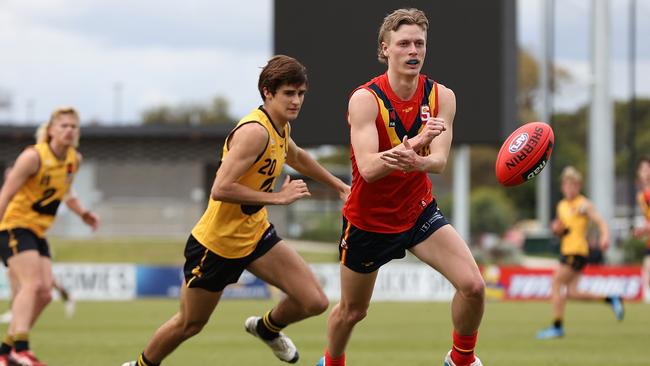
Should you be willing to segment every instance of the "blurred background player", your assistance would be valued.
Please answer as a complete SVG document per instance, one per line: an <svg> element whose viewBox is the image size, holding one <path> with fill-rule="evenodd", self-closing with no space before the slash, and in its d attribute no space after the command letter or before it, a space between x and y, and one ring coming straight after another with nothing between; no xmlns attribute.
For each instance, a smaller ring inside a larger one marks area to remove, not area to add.
<svg viewBox="0 0 650 366"><path fill-rule="evenodd" d="M53 281L52 269L49 246L44 235L53 222L60 203L67 195L82 159L80 153L76 150L79 140L79 117L77 111L70 107L62 107L53 111L49 120L39 128L36 134L36 144L28 147L19 155L0 192L0 254L4 263L13 274L13 285L17 289L12 304L12 317L7 334L0 348L0 366L10 361L19 365L45 365L34 356L29 346L29 332L40 314L50 301ZM99 220L97 216L84 208L76 197L68 198L68 206L88 225L96 230Z"/></svg>
<svg viewBox="0 0 650 366"><path fill-rule="evenodd" d="M590 220L597 225L599 232L599 243L603 253L609 246L609 232L607 224L596 211L592 204L581 192L583 179L581 173L572 166L566 166L561 173L561 191L564 198L558 202L556 209L556 218L551 225L551 231L561 239L560 248L560 263L553 276L551 294L551 300L554 320L551 326L538 332L537 339L559 338L564 335L563 323L565 306L567 299L587 301L605 301L610 304L618 320L623 320L623 307L621 298L614 296L603 297L580 291L578 285L582 271L587 264L589 247L587 239Z"/></svg>
<svg viewBox="0 0 650 366"><path fill-rule="evenodd" d="M455 95L451 90L420 73L425 57L429 22L424 13L417 9L398 9L385 17L378 36L378 55L380 62L388 65L386 73L357 88L350 97L348 108L348 120L351 132L351 153L353 177L352 190L343 210L343 231L340 244L340 266L341 298L330 314L327 327L328 341L324 357L318 362L319 366L341 366L345 364L345 350L355 325L366 316L379 268L393 259L405 257L405 249L445 276L457 290L452 301L453 345L444 360L446 366L481 366L481 361L473 354L484 309L485 285L478 267L466 243L440 212L432 195L432 185L427 173L440 174L446 166L452 141L452 127L456 109Z"/></svg>
<svg viewBox="0 0 650 366"><path fill-rule="evenodd" d="M295 345L281 330L288 325L327 310L328 301L315 276L297 252L278 237L273 225L269 223L265 205L286 205L311 195L303 180L292 180L287 176L279 192L273 192L276 179L280 175L285 162L299 172L333 188L344 201L349 193L349 186L328 172L295 143L290 136L290 122L298 117L308 85L305 66L289 56L279 55L270 59L260 74L258 85L263 104L239 121L224 143L222 161L216 175L207 209L192 231L185 248L185 285L181 287L180 310L156 331L137 361L126 362L123 366L157 366L183 342L198 333L207 322L218 303L224 289L228 284L237 282L244 269L283 291L287 295L262 317L252 316L245 320L245 330L268 345L280 360L291 363L298 362L299 355Z"/></svg>
<svg viewBox="0 0 650 366"><path fill-rule="evenodd" d="M72 298L70 294L60 282L53 278L52 288L58 292L59 296L64 303L64 313L67 318L71 318L74 314L76 308L74 299ZM17 291L17 280L14 273L10 269L6 272L8 282L9 280L11 294L10 295L9 309L0 315L0 323L10 323L12 318L11 306L13 301L13 298ZM11 166L8 166L4 172L4 182L7 179ZM76 197L68 195L68 199L72 198L76 200ZM68 201L66 198L66 204Z"/></svg>
<svg viewBox="0 0 650 366"><path fill-rule="evenodd" d="M637 196L637 200L640 208L645 218L645 222L643 226L634 230L634 236L638 238L647 237L647 243L645 255L643 262L642 273L643 281L645 288L650 288L650 157L644 157L639 160L637 169L637 173L640 189Z"/></svg>

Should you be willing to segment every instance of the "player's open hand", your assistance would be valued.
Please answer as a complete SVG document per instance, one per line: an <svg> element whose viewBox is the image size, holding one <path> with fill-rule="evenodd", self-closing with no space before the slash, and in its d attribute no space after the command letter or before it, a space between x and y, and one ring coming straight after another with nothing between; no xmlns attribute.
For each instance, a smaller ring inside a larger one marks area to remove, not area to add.
<svg viewBox="0 0 650 366"><path fill-rule="evenodd" d="M413 138L417 140L414 143L419 147L428 146L432 142L435 137L439 136L442 132L446 130L445 124L445 120L441 118L436 117L432 117L427 120L425 125L415 138Z"/></svg>
<svg viewBox="0 0 650 366"><path fill-rule="evenodd" d="M85 211L81 216L82 221L87 225L90 226L93 231L96 231L99 225L99 216L94 213L90 211Z"/></svg>
<svg viewBox="0 0 650 366"><path fill-rule="evenodd" d="M306 184L303 180L299 179L295 180L291 180L289 175L287 175L279 193L282 199L281 200L282 204L289 204L299 199L311 196L311 195Z"/></svg>
<svg viewBox="0 0 650 366"><path fill-rule="evenodd" d="M405 173L418 170L420 157L413 148L409 142L407 136L404 136L401 148L395 148L387 151L382 154L381 157L386 167L395 170L399 170Z"/></svg>
<svg viewBox="0 0 650 366"><path fill-rule="evenodd" d="M345 202L350 194L351 188L350 186L346 184L342 184L338 191L339 191L339 196L342 201Z"/></svg>

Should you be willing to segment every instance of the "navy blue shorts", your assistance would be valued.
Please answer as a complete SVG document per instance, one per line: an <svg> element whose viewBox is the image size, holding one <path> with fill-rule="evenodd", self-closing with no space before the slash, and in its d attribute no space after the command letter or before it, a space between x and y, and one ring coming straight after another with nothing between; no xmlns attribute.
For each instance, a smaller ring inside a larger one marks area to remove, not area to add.
<svg viewBox="0 0 650 366"><path fill-rule="evenodd" d="M39 255L45 257L51 258L49 246L47 240L39 237L31 230L24 228L16 228L14 229L0 231L0 255L5 266L8 266L8 261L10 257L24 251L30 250L34 250L38 251Z"/></svg>
<svg viewBox="0 0 650 366"><path fill-rule="evenodd" d="M272 224L265 232L252 253L247 256L240 258L227 258L220 256L206 248L191 235L187 241L185 249L185 255L186 261L184 265L184 274L186 285L191 288L198 287L209 291L216 292L222 291L229 284L236 283L246 267L255 260L267 253L271 248L281 240L277 235L275 228Z"/></svg>
<svg viewBox="0 0 650 366"><path fill-rule="evenodd" d="M422 242L430 236L441 227L449 223L437 206L437 202L433 200L421 214L416 222L410 229L400 233L380 233L365 231L351 224L343 216L343 223L342 234L339 247L339 258L342 264L355 272L362 273L372 273L393 259L405 258L406 250Z"/></svg>

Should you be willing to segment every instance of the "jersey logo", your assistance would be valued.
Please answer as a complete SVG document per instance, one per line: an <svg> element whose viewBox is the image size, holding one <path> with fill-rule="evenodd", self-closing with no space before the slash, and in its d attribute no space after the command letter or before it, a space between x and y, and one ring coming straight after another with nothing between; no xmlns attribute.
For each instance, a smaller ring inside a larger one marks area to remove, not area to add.
<svg viewBox="0 0 650 366"><path fill-rule="evenodd" d="M426 123L427 120L431 117L429 105L421 105L420 110L420 116L422 121Z"/></svg>
<svg viewBox="0 0 650 366"><path fill-rule="evenodd" d="M407 108L402 109L402 112L405 113L409 113L413 108L412 106Z"/></svg>

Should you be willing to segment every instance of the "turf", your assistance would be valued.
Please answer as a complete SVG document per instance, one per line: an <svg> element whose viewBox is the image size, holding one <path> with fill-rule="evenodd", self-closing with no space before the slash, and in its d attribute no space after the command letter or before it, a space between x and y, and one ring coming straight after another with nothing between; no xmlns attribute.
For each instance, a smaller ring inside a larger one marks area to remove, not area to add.
<svg viewBox="0 0 650 366"><path fill-rule="evenodd" d="M648 304L626 304L626 320L620 323L615 321L612 312L603 304L570 303L567 309L566 335L563 339L540 341L535 339L535 332L549 324L550 304L542 302L488 302L479 338L478 353L486 366L611 365L648 365L650 357L644 353L649 341L650 312ZM178 305L177 300L154 299L129 302L86 302L78 304L77 314L72 320L63 319L61 303L55 302L47 309L32 333L32 346L39 356L50 365L118 365L137 356L157 327L175 312ZM356 329L348 350L348 365L360 366L393 365L442 365L442 359L449 348L451 328L448 303L401 303L379 302L372 305L368 316ZM165 361L163 365L282 365L265 346L243 331L243 321L249 315L260 314L273 305L271 301L243 301L225 300L219 306L203 332L185 343ZM326 313L291 326L286 330L300 349L301 358L297 365L314 365L325 346Z"/></svg>
<svg viewBox="0 0 650 366"><path fill-rule="evenodd" d="M147 237L137 238L129 237L93 238L73 239L53 237L48 239L52 249L54 262L63 262L133 263L153 265L180 264L184 262L183 253L187 237L170 238L166 237ZM330 245L321 246L316 251L308 248L298 247L298 251L308 263L333 262L338 261L338 248L335 242Z"/></svg>

